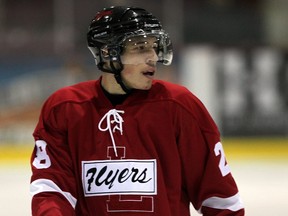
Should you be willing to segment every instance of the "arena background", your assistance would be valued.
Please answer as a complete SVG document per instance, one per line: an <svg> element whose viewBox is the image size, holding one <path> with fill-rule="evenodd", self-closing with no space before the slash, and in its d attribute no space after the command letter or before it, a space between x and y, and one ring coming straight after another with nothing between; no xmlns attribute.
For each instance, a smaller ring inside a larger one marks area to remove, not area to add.
<svg viewBox="0 0 288 216"><path fill-rule="evenodd" d="M168 0L152 1L128 0L84 1L76 0L54 1L20 0L0 0L0 179L0 216L31 215L30 210L29 180L30 176L29 159L34 143L32 135L42 104L49 95L58 88L85 80L95 79L100 75L86 46L85 36L88 25L97 10L110 5L129 5L143 7L152 12L159 18L171 36L174 46L174 63L169 67L159 66L158 78L185 85L202 100L219 126L222 135L226 156L239 187L243 201L246 207L247 215L276 216L288 215L288 83L288 55L287 51L288 39L288 0Z"/></svg>

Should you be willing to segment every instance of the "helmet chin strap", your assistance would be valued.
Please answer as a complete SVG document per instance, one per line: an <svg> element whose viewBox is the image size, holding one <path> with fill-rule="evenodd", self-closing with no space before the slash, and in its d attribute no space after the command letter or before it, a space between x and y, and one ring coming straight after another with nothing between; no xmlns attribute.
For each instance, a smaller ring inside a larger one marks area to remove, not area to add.
<svg viewBox="0 0 288 216"><path fill-rule="evenodd" d="M121 71L123 70L123 65L120 61L118 62L120 66L120 68L118 69L114 66L114 62L112 61L110 61L110 66L114 75L115 78L117 82L121 87L124 92L128 94L133 90L128 88L127 88L123 82L121 75Z"/></svg>

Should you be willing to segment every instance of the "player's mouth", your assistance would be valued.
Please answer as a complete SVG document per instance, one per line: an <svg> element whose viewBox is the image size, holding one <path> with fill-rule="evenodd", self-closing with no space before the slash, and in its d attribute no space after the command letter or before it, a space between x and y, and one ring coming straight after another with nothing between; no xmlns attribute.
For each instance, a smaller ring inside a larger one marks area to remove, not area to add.
<svg viewBox="0 0 288 216"><path fill-rule="evenodd" d="M155 69L150 69L141 73L146 77L150 79L154 77L155 71Z"/></svg>

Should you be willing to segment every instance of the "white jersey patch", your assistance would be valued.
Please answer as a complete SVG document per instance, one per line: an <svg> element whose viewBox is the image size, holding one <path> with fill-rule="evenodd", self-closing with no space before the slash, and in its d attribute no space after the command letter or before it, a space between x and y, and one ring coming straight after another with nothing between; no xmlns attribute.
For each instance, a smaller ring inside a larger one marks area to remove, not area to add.
<svg viewBox="0 0 288 216"><path fill-rule="evenodd" d="M86 161L82 161L82 177L84 192L85 196L93 196L112 195L117 194L122 195L126 194L135 195L153 195L157 194L157 168L155 159L149 160L132 160L106 160Z"/></svg>

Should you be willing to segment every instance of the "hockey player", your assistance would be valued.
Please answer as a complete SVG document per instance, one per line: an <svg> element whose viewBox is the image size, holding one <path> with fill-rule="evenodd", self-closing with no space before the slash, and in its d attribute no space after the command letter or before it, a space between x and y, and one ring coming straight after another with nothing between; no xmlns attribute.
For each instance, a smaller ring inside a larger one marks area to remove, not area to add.
<svg viewBox="0 0 288 216"><path fill-rule="evenodd" d="M119 6L104 9L96 14L89 27L87 36L88 44L98 67L103 72L99 80L85 82L60 89L50 96L43 106L37 127L34 132L35 146L31 159L32 175L31 179L32 211L33 216L68 216L72 215L87 216L106 216L110 215L121 216L186 216L190 215L189 207L190 203L201 213L206 216L226 215L241 216L245 214L237 187L226 161L218 130L214 122L201 102L190 92L182 86L154 79L157 61L168 66L172 60L172 45L169 37L159 22L152 14L141 8Z"/></svg>

